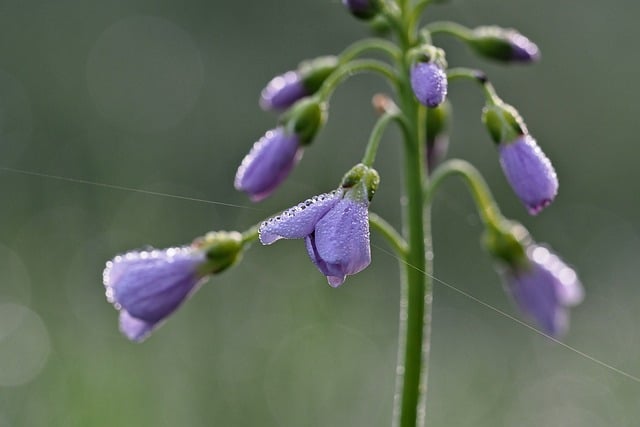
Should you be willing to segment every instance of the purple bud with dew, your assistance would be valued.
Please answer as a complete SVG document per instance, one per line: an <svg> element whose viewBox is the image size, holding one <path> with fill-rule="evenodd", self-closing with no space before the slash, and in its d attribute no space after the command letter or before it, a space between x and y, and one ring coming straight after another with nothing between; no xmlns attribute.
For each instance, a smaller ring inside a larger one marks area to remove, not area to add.
<svg viewBox="0 0 640 427"><path fill-rule="evenodd" d="M342 0L342 2L352 14L359 19L368 20L376 16L380 9L379 0Z"/></svg>
<svg viewBox="0 0 640 427"><path fill-rule="evenodd" d="M103 275L103 281L106 291L107 300L120 312L120 331L132 341L142 341L170 315L199 287L205 275L200 269L207 261L205 252L188 247L180 247L161 250L134 251L117 256L107 263Z"/></svg>
<svg viewBox="0 0 640 427"><path fill-rule="evenodd" d="M582 301L584 292L581 284L574 270L563 262L560 258L545 247L535 244L531 244L526 247L526 262L513 266L508 267L503 273L507 290L521 311L535 322L543 332L554 337L558 337L564 334L568 327L568 308L577 305Z"/></svg>
<svg viewBox="0 0 640 427"><path fill-rule="evenodd" d="M255 143L250 151L243 160L236 173L234 185L237 190L247 193L253 202L257 202L269 196L288 175L301 158L303 152L299 138L296 134L290 133L281 127L269 131L259 140Z"/></svg>
<svg viewBox="0 0 640 427"><path fill-rule="evenodd" d="M540 59L540 52L537 45L516 30L512 29L507 29L495 26L482 26L472 30L467 41L472 48L479 54L488 58L505 62L511 62L528 63L536 61Z"/></svg>
<svg viewBox="0 0 640 427"><path fill-rule="evenodd" d="M448 83L446 74L442 68L433 62L417 62L411 69L410 74L411 86L416 97L420 103L429 107L433 108L439 105L445 100L447 93Z"/></svg>
<svg viewBox="0 0 640 427"><path fill-rule="evenodd" d="M260 103L261 108L265 110L285 110L302 98L310 94L303 84L299 71L289 71L281 75L274 77L261 92Z"/></svg>
<svg viewBox="0 0 640 427"><path fill-rule="evenodd" d="M304 238L309 256L318 269L326 276L330 285L336 287L342 284L348 275L356 274L368 266L371 260L369 237L368 206L371 198L379 182L377 172L363 165L357 165L346 175L342 185L338 190L312 198L262 223L259 229L259 237L262 244L268 245L282 238L291 239Z"/></svg>
<svg viewBox="0 0 640 427"><path fill-rule="evenodd" d="M281 75L274 77L261 92L260 105L264 110L270 110L283 111L294 105L298 101L317 92L324 82L335 70L338 66L339 62L335 56L321 56L301 63L296 70L289 71Z"/></svg>
<svg viewBox="0 0 640 427"><path fill-rule="evenodd" d="M530 135L522 135L513 141L499 144L500 162L506 178L516 194L527 208L530 214L535 215L552 202L557 194L559 184L556 173L550 161Z"/></svg>

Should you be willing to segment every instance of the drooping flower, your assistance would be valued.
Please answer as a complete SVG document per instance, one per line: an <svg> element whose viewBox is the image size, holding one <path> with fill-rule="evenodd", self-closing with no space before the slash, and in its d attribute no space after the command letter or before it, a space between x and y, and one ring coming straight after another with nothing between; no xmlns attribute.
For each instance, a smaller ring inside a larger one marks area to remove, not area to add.
<svg viewBox="0 0 640 427"><path fill-rule="evenodd" d="M467 41L470 46L479 54L486 57L497 61L527 63L534 62L540 59L540 52L537 45L516 30L512 29L507 29L495 26L481 26L472 30Z"/></svg>
<svg viewBox="0 0 640 427"><path fill-rule="evenodd" d="M568 308L577 305L582 301L584 292L581 284L574 270L568 266L556 255L546 248L537 244L530 244L526 249L526 262L508 267L504 272L506 284L506 289L522 312L532 319L546 334L557 337L565 333L568 327Z"/></svg>
<svg viewBox="0 0 640 427"><path fill-rule="evenodd" d="M234 184L235 188L248 194L252 201L256 202L268 197L287 176L302 157L303 151L299 138L296 134L290 133L281 126L268 132L255 143L250 151L245 157L237 171Z"/></svg>
<svg viewBox="0 0 640 427"><path fill-rule="evenodd" d="M326 120L326 105L313 99L306 99L299 102L285 114L284 124L267 132L262 138L255 143L250 151L244 158L236 173L234 184L235 188L248 194L252 201L257 202L266 198L283 182L301 158L303 153L303 146L311 143L315 136Z"/></svg>
<svg viewBox="0 0 640 427"><path fill-rule="evenodd" d="M259 103L264 110L284 111L301 99L316 93L326 79L338 67L338 59L334 56L323 56L302 62L296 70L292 70L273 78L262 91Z"/></svg>
<svg viewBox="0 0 640 427"><path fill-rule="evenodd" d="M153 249L138 251L132 251L117 256L108 262L103 273L103 282L107 299L119 312L119 323L121 332L132 341L143 341L189 298L202 284L208 275L220 273L235 264L241 259L244 243L242 234L238 232L216 231L195 240L191 246L169 248L161 250Z"/></svg>
<svg viewBox="0 0 640 427"><path fill-rule="evenodd" d="M502 168L509 183L517 195L526 206L530 214L535 215L552 202L558 191L558 181L556 173L550 161L530 135L522 135L511 142L499 144L500 161Z"/></svg>
<svg viewBox="0 0 640 427"><path fill-rule="evenodd" d="M443 102L446 98L448 87L448 82L446 74L440 66L433 62L418 62L411 68L410 77L411 84L414 94L420 103L429 107L434 108Z"/></svg>
<svg viewBox="0 0 640 427"><path fill-rule="evenodd" d="M262 223L259 230L261 244L268 245L282 238L291 239L304 238L308 254L315 265L327 278L330 285L336 287L342 284L348 275L356 274L368 266L371 260L369 237L368 206L371 197L377 186L378 179L376 171L359 164L346 176L342 186L337 190L307 200Z"/></svg>
<svg viewBox="0 0 640 427"><path fill-rule="evenodd" d="M380 9L379 0L342 0L343 5L345 5L350 12L352 14L359 19L368 20L376 16Z"/></svg>
<svg viewBox="0 0 640 427"><path fill-rule="evenodd" d="M205 275L199 270L207 261L205 252L188 247L178 247L161 250L134 251L117 256L107 263L103 275L103 282L106 289L107 300L113 304L120 312L120 331L132 341L142 341L185 301L199 287Z"/></svg>

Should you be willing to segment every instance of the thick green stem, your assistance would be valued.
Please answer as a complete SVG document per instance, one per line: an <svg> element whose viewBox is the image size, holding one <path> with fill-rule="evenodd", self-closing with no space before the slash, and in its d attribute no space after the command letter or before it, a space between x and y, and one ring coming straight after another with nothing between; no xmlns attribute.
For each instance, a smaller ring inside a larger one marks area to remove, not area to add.
<svg viewBox="0 0 640 427"><path fill-rule="evenodd" d="M401 108L407 120L407 126L403 128L405 141L404 166L405 205L403 223L408 246L407 258L402 268L401 281L399 350L396 372L396 394L394 400L394 412L393 425L397 427L409 427L424 426L427 384L427 371L429 351L432 287L432 261L430 223L430 207L424 204L423 186L427 179L425 148L426 118L426 109L419 105L413 94L408 80L410 63L404 62L399 65L401 77L397 89ZM402 47L406 54L413 46L405 42ZM404 40L411 40L411 35L407 35Z"/></svg>

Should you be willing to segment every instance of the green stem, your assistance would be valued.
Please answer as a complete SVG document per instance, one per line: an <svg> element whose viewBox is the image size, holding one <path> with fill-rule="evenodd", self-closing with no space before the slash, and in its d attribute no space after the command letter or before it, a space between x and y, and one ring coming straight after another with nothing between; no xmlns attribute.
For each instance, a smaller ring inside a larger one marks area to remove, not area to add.
<svg viewBox="0 0 640 427"><path fill-rule="evenodd" d="M490 105L496 105L502 103L502 101L497 94L493 85L489 82L485 73L480 70L461 67L447 69L447 78L450 83L455 81L464 79L473 81L481 85L487 102Z"/></svg>
<svg viewBox="0 0 640 427"><path fill-rule="evenodd" d="M366 72L376 73L386 78L391 83L397 82L397 77L393 69L383 62L372 59L361 59L351 61L341 66L325 80L317 95L322 101L328 101L330 97L337 87L340 84L347 78L355 74Z"/></svg>
<svg viewBox="0 0 640 427"><path fill-rule="evenodd" d="M431 181L425 196L425 203L431 203L437 190L446 178L453 175L458 175L464 180L468 187L476 204L480 217L486 227L490 229L499 229L505 221L485 180L476 168L468 162L460 159L452 159L443 163L435 170L431 176Z"/></svg>
<svg viewBox="0 0 640 427"><path fill-rule="evenodd" d="M430 329L432 290L432 262L430 224L430 207L424 204L423 184L428 180L425 157L426 108L419 106L408 81L410 63L406 62L398 63L399 73L402 78L398 80L397 91L401 108L406 118L407 126L403 128L405 141L404 160L404 174L405 200L403 224L408 246L406 261L402 267L401 281L399 350L396 372L396 393L394 397L393 425L397 427L407 427L424 426L427 385L427 370L430 342ZM402 50L406 53L414 47L410 44L411 34L403 38Z"/></svg>
<svg viewBox="0 0 640 427"><path fill-rule="evenodd" d="M362 54L369 51L379 51L388 55L393 60L398 60L402 54L395 44L383 39L377 38L367 38L355 42L344 50L339 56L339 61L343 64L348 62Z"/></svg>
<svg viewBox="0 0 640 427"><path fill-rule="evenodd" d="M258 232L260 224L256 224L242 233L242 242L243 246L251 244L257 240L259 236L259 232Z"/></svg>
<svg viewBox="0 0 640 427"><path fill-rule="evenodd" d="M442 33L451 35L465 41L470 39L472 30L464 26L454 22L446 21L439 21L428 24L425 28L432 34L442 34Z"/></svg>
<svg viewBox="0 0 640 427"><path fill-rule="evenodd" d="M369 222L372 228L379 232L402 259L406 258L407 250L407 244L403 237L386 221L381 217L373 212L369 212Z"/></svg>
<svg viewBox="0 0 640 427"><path fill-rule="evenodd" d="M399 119L397 111L393 113L384 113L377 121L372 131L366 147L365 153L361 162L367 166L372 167L374 162L376 154L383 134L387 126L391 121Z"/></svg>

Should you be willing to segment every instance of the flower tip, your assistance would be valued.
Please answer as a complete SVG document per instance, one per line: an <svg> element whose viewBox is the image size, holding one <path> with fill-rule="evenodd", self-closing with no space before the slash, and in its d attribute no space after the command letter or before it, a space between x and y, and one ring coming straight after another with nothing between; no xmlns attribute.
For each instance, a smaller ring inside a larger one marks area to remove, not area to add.
<svg viewBox="0 0 640 427"><path fill-rule="evenodd" d="M535 216L537 215L548 206L551 204L555 196L554 194L554 197L541 200L540 202L533 205L528 205L527 209L530 215Z"/></svg>
<svg viewBox="0 0 640 427"><path fill-rule="evenodd" d="M327 276L327 278L328 282L331 287L336 288L343 284L346 278L346 276Z"/></svg>
<svg viewBox="0 0 640 427"><path fill-rule="evenodd" d="M119 331L132 342L140 343L146 340L150 336L152 331L156 328L156 323L147 322L133 317L125 310L121 310L119 318Z"/></svg>

